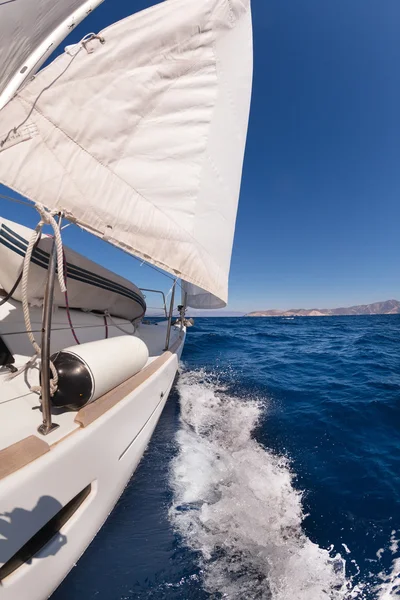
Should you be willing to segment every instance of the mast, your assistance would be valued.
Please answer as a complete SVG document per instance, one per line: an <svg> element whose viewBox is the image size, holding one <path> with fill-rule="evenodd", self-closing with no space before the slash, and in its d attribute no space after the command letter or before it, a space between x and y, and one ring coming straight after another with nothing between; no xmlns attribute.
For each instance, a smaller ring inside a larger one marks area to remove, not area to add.
<svg viewBox="0 0 400 600"><path fill-rule="evenodd" d="M53 30L35 49L23 63L6 86L0 95L0 111L4 106L15 94L26 81L36 73L52 53L76 26L81 22L96 8L105 0L87 0Z"/></svg>

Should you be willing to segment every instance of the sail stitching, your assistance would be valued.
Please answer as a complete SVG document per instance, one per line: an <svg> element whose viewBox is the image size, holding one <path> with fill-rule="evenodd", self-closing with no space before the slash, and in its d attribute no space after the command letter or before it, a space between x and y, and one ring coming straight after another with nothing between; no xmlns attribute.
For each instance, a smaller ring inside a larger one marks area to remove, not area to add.
<svg viewBox="0 0 400 600"><path fill-rule="evenodd" d="M53 86L57 81L67 70L74 60L79 53L73 56L63 71L47 86L43 88L35 99L25 119L17 126L9 130L8 134L6 136L3 140L0 140L0 148L2 148L9 138L12 133L16 134L19 129L27 122L35 108L36 105L42 94Z"/></svg>
<svg viewBox="0 0 400 600"><path fill-rule="evenodd" d="M159 212L177 227L178 227L174 220L165 214L159 207L155 206L153 202L141 193L133 186L127 182L85 148L70 136L47 116L42 113L36 106L35 111L44 119L50 123L56 129L84 152L89 155L92 159L108 171L111 175L119 180L132 190L141 198L145 201L153 205L153 209ZM210 259L212 258L208 251L204 247L201 243L196 240L189 232L185 231L186 235L197 245L201 247ZM51 148L45 142L42 137L42 141L57 160L59 162ZM60 164L65 172L73 179L71 175L61 163ZM83 199L84 197L75 182L74 184ZM144 256L141 252L139 256ZM23 102L27 102L24 98Z"/></svg>
<svg viewBox="0 0 400 600"><path fill-rule="evenodd" d="M46 120L49 122L82 150L92 157L95 161L101 165L115 177L122 181L140 197L144 200L152 205L154 209L158 211L179 229L178 224L159 207L154 205L154 203L121 177L112 171L110 168L84 148L37 108L36 104L42 93L51 87L67 70L79 53L78 52L72 56L71 60L63 71L47 86L39 93L32 106L27 118L29 118L30 114L35 110ZM169 53L174 52L189 42L193 36L188 36L183 40L171 47ZM186 235L194 242L201 247L209 258L213 259L206 248L192 236L189 232L185 231ZM201 27L199 24L199 32L204 33L208 32L207 25L212 18L207 17L207 21L204 17ZM102 36L103 32L110 31L115 27L112 25L100 31L97 37L100 41L105 39ZM61 163L59 163L72 180L72 177ZM85 41L88 36L93 36L92 32L80 40ZM186 76L190 69L190 65L182 76ZM77 185L75 184L76 189L78 190L82 198L84 198ZM46 143L47 147L56 159L57 158ZM169 90L175 83L174 81L167 89ZM21 99L29 105L29 101L22 98ZM122 20L122 21L130 19L131 16ZM228 10L232 10L229 4ZM154 57L159 55L154 53Z"/></svg>

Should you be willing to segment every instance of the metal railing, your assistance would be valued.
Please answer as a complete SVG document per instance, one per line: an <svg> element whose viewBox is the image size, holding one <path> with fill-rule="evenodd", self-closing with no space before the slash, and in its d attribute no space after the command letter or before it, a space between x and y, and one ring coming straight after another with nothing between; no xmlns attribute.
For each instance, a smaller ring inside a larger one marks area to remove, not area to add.
<svg viewBox="0 0 400 600"><path fill-rule="evenodd" d="M165 351L169 349L170 335L171 331L172 321L174 306L175 292L176 284L177 280L175 278L175 280L172 287L170 305L168 319L167 330L165 347L164 349Z"/></svg>
<svg viewBox="0 0 400 600"><path fill-rule="evenodd" d="M171 291L171 298L170 303L169 312L167 312L166 302L166 298L164 292L160 290L151 289L147 288L139 288L141 292L157 293L161 295L163 300L163 308L166 320L168 320L166 337L165 346L164 350L168 350L169 346L171 330L173 314L175 293L176 281L177 281L175 278Z"/></svg>
<svg viewBox="0 0 400 600"><path fill-rule="evenodd" d="M50 357L50 341L53 304L54 289L56 266L56 255L55 240L53 240L53 245L50 254L45 295L44 300L42 332L41 363L41 385L42 407L43 419L42 423L38 428L39 433L46 435L59 426L52 421L50 386L50 371L49 367ZM168 350L172 323L174 301L175 293L176 281L175 279L172 289L169 313L167 311L165 295L163 291L145 288L139 288L141 292L157 293L161 295L163 300L163 308L165 316L168 320L165 350ZM62 216L63 215L59 214L58 223L58 227L61 228Z"/></svg>
<svg viewBox="0 0 400 600"><path fill-rule="evenodd" d="M157 290L145 288L140 288L139 287L140 291L144 292L157 293L162 295L163 301L163 308L165 315L165 316L168 320L168 315L166 305L166 300L164 292L160 290Z"/></svg>

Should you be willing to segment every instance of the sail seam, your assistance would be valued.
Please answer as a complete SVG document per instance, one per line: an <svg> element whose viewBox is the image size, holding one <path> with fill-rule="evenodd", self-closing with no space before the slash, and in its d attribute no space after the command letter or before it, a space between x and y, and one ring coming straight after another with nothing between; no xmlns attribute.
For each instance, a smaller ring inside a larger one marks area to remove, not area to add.
<svg viewBox="0 0 400 600"><path fill-rule="evenodd" d="M89 155L93 160L104 168L114 177L120 181L132 191L133 191L143 200L150 203L153 207L153 209L159 212L179 229L179 227L175 221L167 215L149 199L138 191L130 184L112 170L100 160L96 158L93 154L83 147L67 133L52 121L49 117L45 115L35 106L34 109L41 117L52 125L56 129L67 138L70 142L79 147L81 151ZM207 257L214 262L211 256L201 243L192 236L189 232L185 231L185 233L192 242L201 247L202 250L206 253ZM60 165L64 172L66 172L73 182L72 176L57 158L53 151L41 136L42 141ZM74 185L79 192L80 196L84 199L83 195L76 183L74 181ZM181 272L170 267L166 270L172 270L180 276ZM69 211L60 206L68 216ZM21 98L22 101L28 103L28 101ZM103 236L106 232L102 232ZM113 236L108 236L106 237L110 238ZM142 252L139 256L143 256Z"/></svg>
<svg viewBox="0 0 400 600"><path fill-rule="evenodd" d="M42 113L36 104L43 92L50 88L67 70L79 53L78 51L71 59L68 64L60 74L47 86L41 91L35 100L26 119L22 124L26 121L34 110L63 134L73 143L90 156L99 164L105 168L112 175L124 183L141 198L152 205L154 209L159 212L179 229L181 228L174 220L157 206L148 198L112 170L100 160L71 137L48 117ZM212 29L207 27L208 23L212 20L211 15L204 16L202 24L198 26L200 30L203 34ZM169 49L169 53L175 52L190 41L193 36L190 35ZM197 241L191 233L185 230L186 235L194 242L201 247L208 257L212 260L211 254L207 250L199 241ZM177 81L173 82L165 91L173 87L180 79L188 74L193 63L191 63ZM99 32L99 36L106 32L110 33L114 28L113 24ZM70 174L62 164L58 161L66 173L72 178ZM75 188L79 191L81 198L85 198L75 183ZM50 147L46 143L46 146L56 159L57 158L54 154ZM131 15L120 21L116 25L131 18ZM151 60L160 55L159 53L154 53ZM23 98L18 94L21 99L29 105L29 101ZM216 62L216 57L213 43L214 57L214 65ZM229 0L224 1L229 3L228 10L231 11ZM200 70L204 65L195 70ZM213 108L215 111L215 103Z"/></svg>
<svg viewBox="0 0 400 600"><path fill-rule="evenodd" d="M36 104L40 98L43 93L49 89L62 77L74 60L78 53L73 56L63 71L61 71L53 81L42 89L37 96L34 101L27 115L23 121L17 126L9 130L9 131L4 139L0 141L0 149L5 144L12 133L16 133L28 120L32 114L35 109L36 111Z"/></svg>

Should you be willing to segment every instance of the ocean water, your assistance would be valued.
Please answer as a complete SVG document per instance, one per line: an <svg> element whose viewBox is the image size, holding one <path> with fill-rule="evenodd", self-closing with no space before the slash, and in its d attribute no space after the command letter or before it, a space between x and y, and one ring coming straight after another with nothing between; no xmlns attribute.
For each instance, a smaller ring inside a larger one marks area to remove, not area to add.
<svg viewBox="0 0 400 600"><path fill-rule="evenodd" d="M400 598L400 316L376 316L311 318L199 318L188 333L181 372L146 454L112 514L82 558L53 596L51 600L143 600L147 599L196 600L391 600Z"/></svg>

